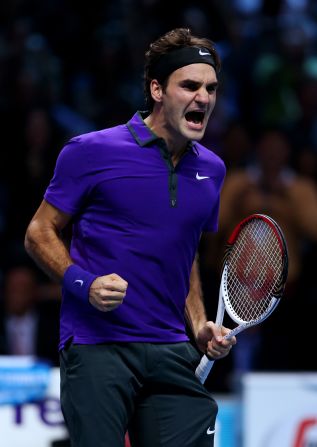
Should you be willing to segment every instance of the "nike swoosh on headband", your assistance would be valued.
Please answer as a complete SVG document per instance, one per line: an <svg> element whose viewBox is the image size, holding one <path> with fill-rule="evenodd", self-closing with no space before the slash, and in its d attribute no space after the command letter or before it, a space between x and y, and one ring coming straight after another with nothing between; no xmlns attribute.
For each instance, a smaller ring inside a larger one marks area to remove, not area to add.
<svg viewBox="0 0 317 447"><path fill-rule="evenodd" d="M202 56L209 55L210 57L210 53L209 52L205 52L201 49L199 49L199 54Z"/></svg>

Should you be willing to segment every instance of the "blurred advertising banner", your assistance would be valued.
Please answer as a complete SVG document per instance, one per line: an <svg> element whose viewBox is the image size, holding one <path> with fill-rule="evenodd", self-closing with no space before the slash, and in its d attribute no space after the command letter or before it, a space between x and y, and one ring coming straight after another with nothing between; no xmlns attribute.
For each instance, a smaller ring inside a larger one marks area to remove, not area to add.
<svg viewBox="0 0 317 447"><path fill-rule="evenodd" d="M303 373L298 374L290 373L285 374L261 373L257 374L247 374L243 380L243 406L244 410L243 427L243 447L312 447L317 446L317 374Z"/></svg>
<svg viewBox="0 0 317 447"><path fill-rule="evenodd" d="M51 367L30 357L0 357L0 439L6 442L1 441L1 446L24 447L70 447L60 406L59 393L60 384L59 369ZM238 438L238 431L240 427L240 420L238 416L241 412L241 402L232 396L215 395L219 408L216 428L215 447L239 447ZM128 437L125 446L129 446Z"/></svg>
<svg viewBox="0 0 317 447"><path fill-rule="evenodd" d="M230 395L230 396L215 395L214 397L218 404L218 414L216 424L215 440L214 447L241 447L240 441L241 427L240 423L241 405L240 400Z"/></svg>
<svg viewBox="0 0 317 447"><path fill-rule="evenodd" d="M50 367L29 357L0 357L0 433L1 445L16 447L68 447L67 433L60 407L59 392L59 369Z"/></svg>
<svg viewBox="0 0 317 447"><path fill-rule="evenodd" d="M0 405L7 404L19 404L36 400L42 399L45 395L48 385L50 377L50 366L47 364L36 360L32 357L20 357L2 356L0 359Z"/></svg>

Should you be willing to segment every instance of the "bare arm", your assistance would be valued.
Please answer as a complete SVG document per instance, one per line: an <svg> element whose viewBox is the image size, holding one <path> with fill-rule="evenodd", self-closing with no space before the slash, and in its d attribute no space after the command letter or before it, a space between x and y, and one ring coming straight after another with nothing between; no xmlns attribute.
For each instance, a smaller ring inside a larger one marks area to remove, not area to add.
<svg viewBox="0 0 317 447"><path fill-rule="evenodd" d="M191 272L190 279L190 289L186 300L185 313L186 318L195 338L198 348L209 357L215 359L221 358L227 355L232 347L236 342L235 336L231 340L226 340L222 337L230 331L230 330L224 327L218 328L213 321L207 321L203 298L199 270L198 260L196 255Z"/></svg>
<svg viewBox="0 0 317 447"><path fill-rule="evenodd" d="M185 310L185 314L187 321L194 336L197 340L197 336L200 329L206 324L207 320L205 309L203 301L203 297L200 278L198 260L198 256L196 256L192 268L190 276L190 288L189 293L186 300Z"/></svg>
<svg viewBox="0 0 317 447"><path fill-rule="evenodd" d="M70 220L71 217L57 209L45 201L43 201L28 226L25 238L25 248L28 253L43 271L54 280L60 282L66 270L73 262L70 257L68 250L63 241L61 235L62 230Z"/></svg>
<svg viewBox="0 0 317 447"><path fill-rule="evenodd" d="M72 217L57 209L45 201L43 201L28 226L25 238L25 248L28 253L42 270L55 281L62 282L66 271L73 263L68 250L61 236L62 231L69 222ZM99 310L104 312L113 310L123 303L123 300L126 294L127 282L118 275L114 273L97 277L90 285L88 298L91 304Z"/></svg>

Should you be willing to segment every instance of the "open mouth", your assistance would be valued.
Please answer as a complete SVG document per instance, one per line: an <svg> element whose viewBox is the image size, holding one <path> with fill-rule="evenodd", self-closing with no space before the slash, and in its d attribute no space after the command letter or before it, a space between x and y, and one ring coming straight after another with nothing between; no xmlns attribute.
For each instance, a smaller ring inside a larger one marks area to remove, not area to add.
<svg viewBox="0 0 317 447"><path fill-rule="evenodd" d="M188 120L186 121L195 125L202 125L204 120L205 114L205 112L201 111L190 111L185 114L185 119Z"/></svg>

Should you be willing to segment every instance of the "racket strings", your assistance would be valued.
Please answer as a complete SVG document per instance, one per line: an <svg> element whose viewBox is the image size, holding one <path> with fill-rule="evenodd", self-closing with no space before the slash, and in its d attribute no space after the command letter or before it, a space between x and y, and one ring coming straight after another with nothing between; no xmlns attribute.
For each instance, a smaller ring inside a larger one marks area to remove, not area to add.
<svg viewBox="0 0 317 447"><path fill-rule="evenodd" d="M227 293L231 310L239 319L247 322L259 319L270 308L272 297L281 280L282 270L282 256L280 244L275 233L271 227L260 220L254 220L242 229L226 261L227 267Z"/></svg>

